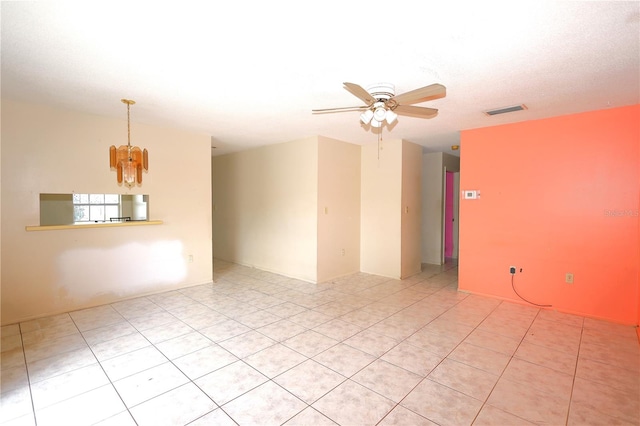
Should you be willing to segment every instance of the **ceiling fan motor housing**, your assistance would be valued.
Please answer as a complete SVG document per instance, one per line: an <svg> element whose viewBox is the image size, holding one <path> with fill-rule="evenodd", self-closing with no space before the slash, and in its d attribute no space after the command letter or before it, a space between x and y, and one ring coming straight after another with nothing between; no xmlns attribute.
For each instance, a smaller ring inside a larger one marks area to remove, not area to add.
<svg viewBox="0 0 640 426"><path fill-rule="evenodd" d="M390 83L377 83L371 85L367 87L367 91L377 100L387 100L395 95L395 86Z"/></svg>

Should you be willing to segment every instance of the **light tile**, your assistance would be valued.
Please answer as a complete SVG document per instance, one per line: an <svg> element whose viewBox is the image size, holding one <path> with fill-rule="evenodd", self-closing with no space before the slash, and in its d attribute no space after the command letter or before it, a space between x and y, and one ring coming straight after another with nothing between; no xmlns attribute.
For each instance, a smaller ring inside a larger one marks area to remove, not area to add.
<svg viewBox="0 0 640 426"><path fill-rule="evenodd" d="M502 353L493 350L470 344L464 341L448 356L448 358L471 366L495 375L501 375L510 360L510 357Z"/></svg>
<svg viewBox="0 0 640 426"><path fill-rule="evenodd" d="M27 333L52 327L63 324L73 324L73 321L68 313L56 314L58 315L49 316L27 321L20 323L20 331L23 333ZM3 333L4 336L4 330Z"/></svg>
<svg viewBox="0 0 640 426"><path fill-rule="evenodd" d="M7 422L2 423L3 426L36 426L34 414L30 414L21 417L10 420Z"/></svg>
<svg viewBox="0 0 640 426"><path fill-rule="evenodd" d="M283 344L296 351L308 357L313 357L339 343L338 341L311 330L308 330L284 341Z"/></svg>
<svg viewBox="0 0 640 426"><path fill-rule="evenodd" d="M515 339L522 339L526 334L529 328L531 321L524 321L518 322L506 316L491 315L480 324L477 329L478 330L503 336Z"/></svg>
<svg viewBox="0 0 640 426"><path fill-rule="evenodd" d="M195 383L220 406L221 406L252 389L268 381L268 378L261 374L253 368L241 361L238 361L195 380Z"/></svg>
<svg viewBox="0 0 640 426"><path fill-rule="evenodd" d="M200 330L211 326L229 319L226 316L210 309L210 312L193 315L182 318L183 322L195 330Z"/></svg>
<svg viewBox="0 0 640 426"><path fill-rule="evenodd" d="M49 327L36 330L22 334L22 342L25 347L30 347L37 343L46 342L60 337L79 334L79 331L73 322L63 322L56 324L54 324Z"/></svg>
<svg viewBox="0 0 640 426"><path fill-rule="evenodd" d="M320 333L326 336L338 341L342 341L347 339L352 336L362 331L362 328L354 324L339 319L335 319L314 328L313 331Z"/></svg>
<svg viewBox="0 0 640 426"><path fill-rule="evenodd" d="M151 345L149 341L140 333L135 333L117 338L106 342L102 342L92 346L91 349L98 360L101 362L108 359L125 354Z"/></svg>
<svg viewBox="0 0 640 426"><path fill-rule="evenodd" d="M167 362L167 358L153 346L149 346L136 350L102 361L101 365L112 382L116 381L140 372Z"/></svg>
<svg viewBox="0 0 640 426"><path fill-rule="evenodd" d="M85 347L71 351L66 352L47 358L40 359L29 363L29 380L34 383L62 374L93 364L97 362L96 358L88 347Z"/></svg>
<svg viewBox="0 0 640 426"><path fill-rule="evenodd" d="M484 402L498 380L499 376L487 372L448 358L441 362L427 377L431 380L479 400Z"/></svg>
<svg viewBox="0 0 640 426"><path fill-rule="evenodd" d="M287 320L281 320L263 327L258 328L257 331L278 342L281 342L299 334L307 330L308 329L300 325Z"/></svg>
<svg viewBox="0 0 640 426"><path fill-rule="evenodd" d="M562 313L555 310L545 309L540 311L538 318L543 320L556 322L562 324L571 325L575 327L582 328L584 323L584 318L579 316L566 313Z"/></svg>
<svg viewBox="0 0 640 426"><path fill-rule="evenodd" d="M188 333L162 342L157 344L156 348L162 352L166 357L172 360L185 355L214 344L212 341L196 331L193 331Z"/></svg>
<svg viewBox="0 0 640 426"><path fill-rule="evenodd" d="M406 342L402 342L383 355L380 359L388 362L423 377L430 373L443 359L443 356L434 353L412 345Z"/></svg>
<svg viewBox="0 0 640 426"><path fill-rule="evenodd" d="M0 327L0 337L5 337L19 335L21 334L20 324L16 323L16 324L5 325Z"/></svg>
<svg viewBox="0 0 640 426"><path fill-rule="evenodd" d="M239 359L223 348L218 345L213 344L174 360L173 363L188 377L192 380L194 380L202 376L232 363Z"/></svg>
<svg viewBox="0 0 640 426"><path fill-rule="evenodd" d="M262 310L238 317L237 321L251 328L257 328L265 326L276 322L282 319L281 317L263 310Z"/></svg>
<svg viewBox="0 0 640 426"><path fill-rule="evenodd" d="M583 329L581 344L598 345L608 347L615 347L617 351L622 351L626 353L635 354L636 356L640 355L640 346L635 338L613 333L607 333L604 331L597 329Z"/></svg>
<svg viewBox="0 0 640 426"><path fill-rule="evenodd" d="M627 421L616 416L617 412L604 412L595 407L590 403L585 404L585 403L572 402L569 413L567 424L569 426L600 426L604 425L629 426L637 426L638 422Z"/></svg>
<svg viewBox="0 0 640 426"><path fill-rule="evenodd" d="M309 310L292 316L291 315L288 319L293 322L309 329L314 328L320 325L330 321L334 318L333 317L313 310Z"/></svg>
<svg viewBox="0 0 640 426"><path fill-rule="evenodd" d="M95 345L95 344L111 340L138 332L129 322L117 322L117 323L88 330L82 333L83 337L89 345Z"/></svg>
<svg viewBox="0 0 640 426"><path fill-rule="evenodd" d="M165 310L145 297L138 298L112 303L111 306L126 319L128 319L165 311Z"/></svg>
<svg viewBox="0 0 640 426"><path fill-rule="evenodd" d="M469 335L464 341L466 343L485 348L504 354L510 357L515 353L522 339L516 339L498 334L484 331L477 329Z"/></svg>
<svg viewBox="0 0 640 426"><path fill-rule="evenodd" d="M377 357L381 356L399 343L397 340L387 336L365 330L344 341L344 343L348 345Z"/></svg>
<svg viewBox="0 0 640 426"><path fill-rule="evenodd" d="M5 370L3 369L22 366L26 364L24 353L22 348L15 348L10 350L4 351L0 354L0 370Z"/></svg>
<svg viewBox="0 0 640 426"><path fill-rule="evenodd" d="M448 320L439 317L428 324L422 329L423 331L436 334L445 334L452 337L456 337L458 341L461 341L469 335L475 328L461 323Z"/></svg>
<svg viewBox="0 0 640 426"><path fill-rule="evenodd" d="M101 367L97 363L84 367L56 376L49 378L31 385L34 406L37 411L67 399L84 393L103 386L110 382Z"/></svg>
<svg viewBox="0 0 640 426"><path fill-rule="evenodd" d="M0 400L0 423L4 424L12 420L21 419L28 421L28 416L33 417L32 401L30 388L26 386L21 388L2 393Z"/></svg>
<svg viewBox="0 0 640 426"><path fill-rule="evenodd" d="M523 342L540 346L553 350L566 353L577 357L580 341L580 329L576 331L576 327L559 324L547 321L548 322L537 322L528 330Z"/></svg>
<svg viewBox="0 0 640 426"><path fill-rule="evenodd" d="M219 316L220 314L214 311L210 308L203 304L197 302L193 302L188 304L183 305L173 308L167 310L177 318L183 321L187 318L196 315L205 315L211 313L217 314Z"/></svg>
<svg viewBox="0 0 640 426"><path fill-rule="evenodd" d="M276 297L268 295L264 295L256 299L251 300L250 304L262 310L281 304L282 300ZM262 290L262 287L259 288Z"/></svg>
<svg viewBox="0 0 640 426"><path fill-rule="evenodd" d="M140 372L114 382L114 386L127 406L130 408L188 382L187 377L171 363L168 362Z"/></svg>
<svg viewBox="0 0 640 426"><path fill-rule="evenodd" d="M67 352L87 347L87 344L82 336L78 333L55 338L56 339L36 343L31 346L25 347L24 351L27 363L31 363L40 359L47 358Z"/></svg>
<svg viewBox="0 0 640 426"><path fill-rule="evenodd" d="M473 420L482 407L483 402L425 378L400 404L404 407L438 424L450 424L454 425L471 424Z"/></svg>
<svg viewBox="0 0 640 426"><path fill-rule="evenodd" d="M316 361L346 377L350 377L372 362L377 358L371 355L347 345L341 343L321 353L313 358Z"/></svg>
<svg viewBox="0 0 640 426"><path fill-rule="evenodd" d="M8 351L17 350L15 349L22 350L23 348L22 338L19 334L17 335L10 335L1 337L0 348L2 354Z"/></svg>
<svg viewBox="0 0 640 426"><path fill-rule="evenodd" d="M640 394L640 376L632 373L628 370L608 364L584 358L580 358L576 372L576 376L590 381L600 383L627 393L634 394Z"/></svg>
<svg viewBox="0 0 640 426"><path fill-rule="evenodd" d="M139 426L149 425L150 426L156 426L165 425L169 426L186 424L208 413L217 408L217 406L212 400L193 383L190 382L131 408L131 413Z"/></svg>
<svg viewBox="0 0 640 426"><path fill-rule="evenodd" d="M504 411L490 405L484 405L473 424L475 426L494 426L499 425L522 426L532 426L535 424L526 420Z"/></svg>
<svg viewBox="0 0 640 426"><path fill-rule="evenodd" d="M400 405L398 405L377 425L384 426L400 425L423 426L436 426L437 424L414 412L407 409Z"/></svg>
<svg viewBox="0 0 640 426"><path fill-rule="evenodd" d="M273 382L269 381L252 390L232 401L224 405L223 409L239 424L270 425L279 425L292 418L306 408L306 404ZM247 407L252 407L248 411Z"/></svg>
<svg viewBox="0 0 640 426"><path fill-rule="evenodd" d="M313 408L309 407L302 411L284 424L287 426L334 426L337 424L331 420L327 417Z"/></svg>
<svg viewBox="0 0 640 426"><path fill-rule="evenodd" d="M102 421L126 410L126 408L111 384L100 387L80 394L76 396L62 401L58 403L36 411L36 418L38 426L57 426L62 424L71 426L93 424Z"/></svg>
<svg viewBox="0 0 640 426"><path fill-rule="evenodd" d="M129 411L124 411L94 424L94 426L137 426L134 420Z"/></svg>
<svg viewBox="0 0 640 426"><path fill-rule="evenodd" d="M266 308L265 310L270 313L274 314L282 318L287 318L294 315L307 311L307 308L301 306L291 302L285 302Z"/></svg>
<svg viewBox="0 0 640 426"><path fill-rule="evenodd" d="M501 378L489 397L486 403L487 404L506 412L533 423L554 425L559 424L564 424L567 418L569 403L567 400L561 400L556 396L539 390L531 386Z"/></svg>
<svg viewBox="0 0 640 426"><path fill-rule="evenodd" d="M151 295L147 297L151 301L167 310L177 308L186 305L193 304L194 300L182 294L178 291L170 291L162 293Z"/></svg>
<svg viewBox="0 0 640 426"><path fill-rule="evenodd" d="M622 420L630 423L640 424L640 393L636 392L626 392L604 385L577 377L574 384L573 393L572 404L579 404L593 408L594 410Z"/></svg>
<svg viewBox="0 0 640 426"><path fill-rule="evenodd" d="M388 413L394 408L395 404L394 402L350 380L347 380L313 404L313 408L317 410L335 422L341 425L362 425L367 424L372 425L376 424Z"/></svg>
<svg viewBox="0 0 640 426"><path fill-rule="evenodd" d="M237 426L237 423L232 420L222 409L219 408L210 412L190 423L189 422L189 426L209 426L213 425L220 426Z"/></svg>
<svg viewBox="0 0 640 426"><path fill-rule="evenodd" d="M246 358L244 361L266 376L272 378L279 375L301 363L307 360L307 357L293 350L282 344L275 344L252 355Z"/></svg>
<svg viewBox="0 0 640 426"><path fill-rule="evenodd" d="M157 344L161 342L193 332L194 330L183 322L177 319L168 323L155 327L141 331L142 335L152 343Z"/></svg>
<svg viewBox="0 0 640 426"><path fill-rule="evenodd" d="M303 363L276 377L274 381L287 390L308 404L311 404L344 381L347 378L312 360L308 360Z"/></svg>
<svg viewBox="0 0 640 426"><path fill-rule="evenodd" d="M154 312L133 317L128 319L128 322L133 326L139 331L142 331L150 329L166 324L170 323L176 320L174 316L160 308L162 310L158 312Z"/></svg>
<svg viewBox="0 0 640 426"><path fill-rule="evenodd" d="M109 305L104 305L96 307L72 312L69 313L79 331L83 332L92 329L102 327L120 322L125 321L124 317Z"/></svg>
<svg viewBox="0 0 640 426"><path fill-rule="evenodd" d="M515 358L513 358L503 373L502 378L519 383L547 395L552 395L558 400L564 403L570 400L574 376L562 373L552 369Z"/></svg>
<svg viewBox="0 0 640 426"><path fill-rule="evenodd" d="M351 379L360 384L395 402L399 402L422 380L422 376L415 374L382 360L376 360L353 376Z"/></svg>
<svg viewBox="0 0 640 426"><path fill-rule="evenodd" d="M339 317L338 319L351 323L355 325L364 329L369 327L388 317L389 315L385 313L367 310L365 309L361 309L359 310L353 311Z"/></svg>
<svg viewBox="0 0 640 426"><path fill-rule="evenodd" d="M259 270L216 260L216 282L1 327L1 425L35 425L31 393L38 413L38 425L63 418L65 424L136 425L130 410L141 424L233 424L239 423L334 424L567 424L571 425L640 424L640 349L635 328L554 311L457 292L457 264L423 265L423 273L398 281L361 272L316 285Z"/></svg>
<svg viewBox="0 0 640 426"><path fill-rule="evenodd" d="M590 318L585 318L583 324L585 331L591 330L600 332L607 335L616 335L630 339L632 339L635 335L637 338L635 327L626 325L618 324L611 322Z"/></svg>
<svg viewBox="0 0 640 426"><path fill-rule="evenodd" d="M0 392L3 393L13 390L21 388L29 385L29 378L28 378L26 365L23 364L19 366L8 368L2 369L0 372Z"/></svg>
<svg viewBox="0 0 640 426"><path fill-rule="evenodd" d="M577 358L577 354L570 353L532 344L525 339L518 348L514 357L567 374L572 375L575 373Z"/></svg>
<svg viewBox="0 0 640 426"><path fill-rule="evenodd" d="M250 331L244 334L219 342L218 344L239 358L244 358L249 356L277 343L273 340L263 335L256 331Z"/></svg>
<svg viewBox="0 0 640 426"><path fill-rule="evenodd" d="M250 328L234 320L229 319L200 330L202 334L211 340L217 343L245 333L251 330Z"/></svg>
<svg viewBox="0 0 640 426"><path fill-rule="evenodd" d="M417 332L407 339L406 342L442 356L446 356L455 349L458 344L462 341L462 337L457 337L446 333L432 332L422 329Z"/></svg>
<svg viewBox="0 0 640 426"><path fill-rule="evenodd" d="M583 342L580 346L579 359L588 359L611 365L620 368L628 370L636 374L640 374L640 363L638 354L631 352L618 350L616 346L605 346Z"/></svg>

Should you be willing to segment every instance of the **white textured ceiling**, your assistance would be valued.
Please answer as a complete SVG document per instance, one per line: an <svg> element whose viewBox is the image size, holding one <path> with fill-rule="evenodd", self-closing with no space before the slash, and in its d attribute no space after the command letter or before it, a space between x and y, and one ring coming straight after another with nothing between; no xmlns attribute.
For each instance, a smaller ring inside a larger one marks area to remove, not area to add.
<svg viewBox="0 0 640 426"><path fill-rule="evenodd" d="M361 105L361 101L342 88L343 81L364 86L378 82L395 83L397 94L437 82L447 87L447 97L418 105L439 108L439 115L431 120L400 116L394 127L383 129L383 138L404 139L424 146L427 150L451 152L450 145L459 143L460 130L640 103L640 2L604 1L376 1L232 1L224 2L160 1L91 1L1 2L1 80L3 97L126 119L126 109L120 98L137 100L131 111L133 142L136 122L184 129L211 136L216 155L274 143L290 141L318 134L358 144L376 143L377 135L360 124L358 112L312 115L311 109ZM529 110L491 117L483 115L484 110L524 103Z"/></svg>

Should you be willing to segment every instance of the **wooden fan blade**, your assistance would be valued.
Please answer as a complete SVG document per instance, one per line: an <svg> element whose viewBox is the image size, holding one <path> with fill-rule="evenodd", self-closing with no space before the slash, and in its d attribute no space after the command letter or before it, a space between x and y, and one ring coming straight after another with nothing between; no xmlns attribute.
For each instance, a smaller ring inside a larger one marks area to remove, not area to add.
<svg viewBox="0 0 640 426"><path fill-rule="evenodd" d="M446 96L446 87L440 84L433 84L428 86L417 89L392 97L391 100L393 100L397 103L402 105L413 104L435 99L441 98Z"/></svg>
<svg viewBox="0 0 640 426"><path fill-rule="evenodd" d="M315 109L311 112L315 114L322 113L346 112L349 111L360 111L368 109L370 107L362 105L364 106L345 107L335 108L319 109Z"/></svg>
<svg viewBox="0 0 640 426"><path fill-rule="evenodd" d="M371 106L376 100L365 89L358 85L353 83L346 82L343 83L345 88L354 95L363 101L364 101L367 106Z"/></svg>
<svg viewBox="0 0 640 426"><path fill-rule="evenodd" d="M420 107L408 105L398 105L393 111L398 114L408 116L419 118L431 118L435 117L438 113L438 109L430 108Z"/></svg>

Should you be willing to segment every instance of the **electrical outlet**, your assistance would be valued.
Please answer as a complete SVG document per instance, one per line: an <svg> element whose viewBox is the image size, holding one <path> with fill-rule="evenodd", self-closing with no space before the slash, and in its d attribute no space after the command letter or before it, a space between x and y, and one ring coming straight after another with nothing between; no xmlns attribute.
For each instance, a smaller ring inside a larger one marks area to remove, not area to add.
<svg viewBox="0 0 640 426"><path fill-rule="evenodd" d="M190 254L188 256L188 263L193 263L193 256L194 255Z"/></svg>
<svg viewBox="0 0 640 426"><path fill-rule="evenodd" d="M514 275L516 272L516 267L514 266L510 266L509 271L510 274Z"/></svg>
<svg viewBox="0 0 640 426"><path fill-rule="evenodd" d="M344 256L345 256L345 251L344 247L341 251L341 255Z"/></svg>
<svg viewBox="0 0 640 426"><path fill-rule="evenodd" d="M569 284L573 284L574 282L574 275L571 273L566 273L565 276L565 282Z"/></svg>

